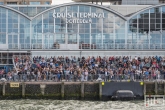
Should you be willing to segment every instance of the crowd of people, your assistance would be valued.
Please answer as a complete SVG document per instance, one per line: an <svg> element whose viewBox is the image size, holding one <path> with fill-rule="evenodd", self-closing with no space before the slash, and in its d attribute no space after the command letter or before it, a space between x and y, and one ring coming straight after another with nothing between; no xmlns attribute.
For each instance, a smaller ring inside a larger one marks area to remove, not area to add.
<svg viewBox="0 0 165 110"><path fill-rule="evenodd" d="M116 56L102 57L100 56L96 57L92 56L86 57L77 57L73 56L69 57L65 57L61 56L57 57L50 57L50 58L39 56L35 56L32 58L29 56L15 56L14 59L15 64L15 68L14 70L7 73L4 73L4 69L0 71L0 78L5 78L10 81L22 81L20 80L29 81L33 81L31 80L38 81L96 81L100 80L109 81L114 81L129 80L133 81L152 80L165 80L165 56L163 57L159 56L145 57L140 57L134 56L136 57L126 56Z"/></svg>

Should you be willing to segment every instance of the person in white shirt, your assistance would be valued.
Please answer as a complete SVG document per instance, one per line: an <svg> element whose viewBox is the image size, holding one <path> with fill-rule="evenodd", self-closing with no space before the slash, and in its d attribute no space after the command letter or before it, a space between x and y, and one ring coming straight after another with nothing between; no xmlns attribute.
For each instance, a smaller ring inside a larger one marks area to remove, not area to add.
<svg viewBox="0 0 165 110"><path fill-rule="evenodd" d="M106 68L104 74L105 72L105 76L104 81L108 81L108 77L109 73L107 70Z"/></svg>
<svg viewBox="0 0 165 110"><path fill-rule="evenodd" d="M160 73L160 72L156 67L156 72L155 70L156 75L156 79L158 79L159 80L161 76Z"/></svg>
<svg viewBox="0 0 165 110"><path fill-rule="evenodd" d="M41 80L41 74L39 70L38 70L37 74L38 76L38 80Z"/></svg>
<svg viewBox="0 0 165 110"><path fill-rule="evenodd" d="M88 70L86 68L85 72L84 76L85 74L85 79L84 77L85 81L88 81Z"/></svg>
<svg viewBox="0 0 165 110"><path fill-rule="evenodd" d="M68 68L64 71L65 75L65 80L68 81L69 81L69 71L70 73L69 68Z"/></svg>
<svg viewBox="0 0 165 110"><path fill-rule="evenodd" d="M135 79L138 80L140 79L140 76L142 72L141 70L136 70L135 73Z"/></svg>

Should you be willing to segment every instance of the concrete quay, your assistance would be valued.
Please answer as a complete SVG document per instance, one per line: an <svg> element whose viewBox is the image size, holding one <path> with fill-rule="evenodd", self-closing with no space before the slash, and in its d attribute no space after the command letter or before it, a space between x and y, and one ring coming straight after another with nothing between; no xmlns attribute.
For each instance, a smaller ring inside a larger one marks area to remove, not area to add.
<svg viewBox="0 0 165 110"><path fill-rule="evenodd" d="M130 81L122 82L112 82L114 81L108 82L96 82L98 81L92 82L45 82L41 81L43 82L0 82L0 99L18 99L22 98L29 99L53 99L62 100L75 100L73 99L80 100L110 100L115 91L120 90L132 90L137 99L144 99L144 96L149 95L164 95L165 97L165 81L156 81L134 82Z"/></svg>

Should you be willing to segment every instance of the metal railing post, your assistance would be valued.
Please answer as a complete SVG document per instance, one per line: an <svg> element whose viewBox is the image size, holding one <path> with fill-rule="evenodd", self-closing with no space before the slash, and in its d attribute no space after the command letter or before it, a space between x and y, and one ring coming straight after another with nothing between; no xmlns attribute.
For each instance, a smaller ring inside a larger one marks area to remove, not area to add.
<svg viewBox="0 0 165 110"><path fill-rule="evenodd" d="M99 81L99 95L100 101L102 98L102 83L103 82Z"/></svg>

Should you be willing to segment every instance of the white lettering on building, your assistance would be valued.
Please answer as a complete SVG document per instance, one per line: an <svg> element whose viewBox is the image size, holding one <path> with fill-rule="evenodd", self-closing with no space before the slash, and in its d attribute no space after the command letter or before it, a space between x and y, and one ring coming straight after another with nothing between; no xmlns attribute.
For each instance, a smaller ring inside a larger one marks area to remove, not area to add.
<svg viewBox="0 0 165 110"><path fill-rule="evenodd" d="M69 23L92 23L92 18L105 18L104 13L53 13L53 17L56 18L66 18L66 22Z"/></svg>

